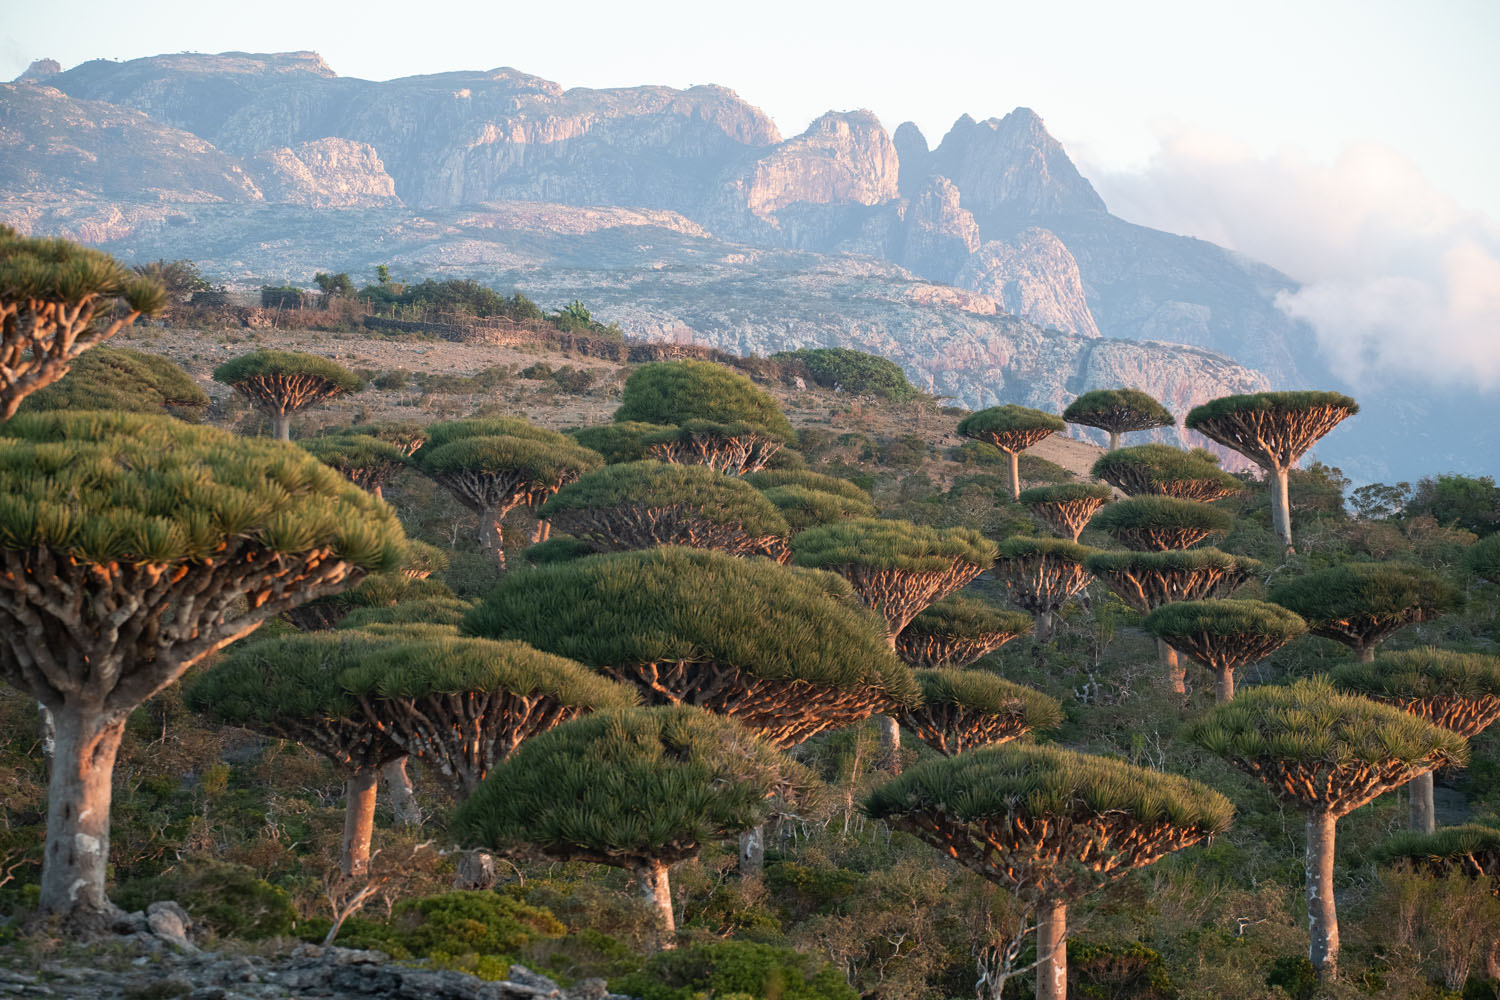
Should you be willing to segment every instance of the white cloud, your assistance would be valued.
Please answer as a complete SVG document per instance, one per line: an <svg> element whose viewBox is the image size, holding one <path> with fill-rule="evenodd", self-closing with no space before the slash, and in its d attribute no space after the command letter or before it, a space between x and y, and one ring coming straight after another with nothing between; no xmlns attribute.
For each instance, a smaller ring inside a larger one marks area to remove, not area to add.
<svg viewBox="0 0 1500 1000"><path fill-rule="evenodd" d="M1356 384L1374 378L1416 376L1439 383L1489 389L1500 388L1500 228L1435 189L1408 157L1373 142L1347 146L1332 163L1320 163L1295 150L1262 157L1242 144L1211 133L1183 132L1166 137L1150 163L1140 172L1095 174L1094 181L1113 212L1134 222L1213 241L1269 263L1303 284L1300 290L1280 295L1278 306L1313 326L1325 356Z"/></svg>

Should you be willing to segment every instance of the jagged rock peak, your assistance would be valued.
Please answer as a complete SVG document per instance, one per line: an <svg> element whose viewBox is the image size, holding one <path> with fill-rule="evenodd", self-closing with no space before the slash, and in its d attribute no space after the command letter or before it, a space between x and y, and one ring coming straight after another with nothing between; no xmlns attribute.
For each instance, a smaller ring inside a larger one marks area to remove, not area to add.
<svg viewBox="0 0 1500 1000"><path fill-rule="evenodd" d="M864 109L848 112L828 112L812 122L805 132L783 143L755 163L733 183L743 190L748 211L763 218L793 203L873 205L898 198L898 159L893 142L873 113Z"/></svg>
<svg viewBox="0 0 1500 1000"><path fill-rule="evenodd" d="M905 211L906 232L903 253L899 263L913 272L935 281L950 282L980 245L980 231L971 213L960 206L960 192L948 178L939 175L932 178Z"/></svg>
<svg viewBox="0 0 1500 1000"><path fill-rule="evenodd" d="M33 61L24 72L17 77L11 82L34 81L39 81L56 75L62 72L61 64L56 60L48 58L41 58Z"/></svg>
<svg viewBox="0 0 1500 1000"><path fill-rule="evenodd" d="M916 124L910 121L900 124L893 135L893 143L897 152L899 164L899 190L901 197L910 199L918 196L929 173L928 164L930 152L926 138Z"/></svg>
<svg viewBox="0 0 1500 1000"><path fill-rule="evenodd" d="M907 121L899 125L893 134L893 141L900 152L904 153L908 150L925 155L931 150L924 134L914 122Z"/></svg>
<svg viewBox="0 0 1500 1000"><path fill-rule="evenodd" d="M984 243L961 270L955 283L993 298L1002 304L1005 311L1043 327L1048 327L1085 337L1098 338L1100 332L1086 302L1079 268L1072 254L1058 237L1049 230L1033 227L1025 230L1013 241L991 241Z"/></svg>
<svg viewBox="0 0 1500 1000"><path fill-rule="evenodd" d="M213 53L185 52L144 57L122 63L101 59L86 62L66 72L73 74L92 68L108 67L125 75L155 75L163 72L216 75L237 75L308 74L331 79L338 76L318 53L306 50L274 53L252 53L240 51Z"/></svg>

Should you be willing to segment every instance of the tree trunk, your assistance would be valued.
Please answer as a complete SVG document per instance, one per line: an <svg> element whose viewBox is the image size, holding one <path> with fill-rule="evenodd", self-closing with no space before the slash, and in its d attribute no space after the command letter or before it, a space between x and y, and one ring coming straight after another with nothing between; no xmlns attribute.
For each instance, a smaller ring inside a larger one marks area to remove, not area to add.
<svg viewBox="0 0 1500 1000"><path fill-rule="evenodd" d="M116 911L106 897L105 882L109 853L109 828L112 793L112 772L125 724L124 720L101 725L102 712L64 704L54 713L55 739L49 784L47 822L40 900L41 914L60 916L63 928L87 937L107 931Z"/></svg>
<svg viewBox="0 0 1500 1000"><path fill-rule="evenodd" d="M536 544L546 541L550 538L551 521L547 519L538 519L533 535L532 542Z"/></svg>
<svg viewBox="0 0 1500 1000"><path fill-rule="evenodd" d="M659 950L667 950L675 947L676 926L671 897L668 865L658 861L652 861L638 870L644 898L657 912L659 919Z"/></svg>
<svg viewBox="0 0 1500 1000"><path fill-rule="evenodd" d="M38 702L37 704L44 768L46 774L50 777L52 763L55 747L56 730L52 714L45 704Z"/></svg>
<svg viewBox="0 0 1500 1000"><path fill-rule="evenodd" d="M375 498L383 500L383 485L377 482L373 487L371 491L375 497Z"/></svg>
<svg viewBox="0 0 1500 1000"><path fill-rule="evenodd" d="M284 441L290 441L290 415L282 413L272 415L272 419L275 437L279 440Z"/></svg>
<svg viewBox="0 0 1500 1000"><path fill-rule="evenodd" d="M1113 451L1118 449L1120 445L1121 432L1116 431L1107 431L1108 437L1108 451Z"/></svg>
<svg viewBox="0 0 1500 1000"><path fill-rule="evenodd" d="M1054 632L1054 612L1040 612L1035 617L1035 622L1033 634L1034 644L1040 645L1050 641Z"/></svg>
<svg viewBox="0 0 1500 1000"><path fill-rule="evenodd" d="M493 855L481 850L467 850L459 854L454 888L465 890L486 890L492 888L498 879Z"/></svg>
<svg viewBox="0 0 1500 1000"><path fill-rule="evenodd" d="M1410 794L1410 827L1415 831L1426 833L1434 833L1436 825L1434 790L1434 772L1428 771L1409 781L1407 786Z"/></svg>
<svg viewBox="0 0 1500 1000"><path fill-rule="evenodd" d="M876 716L875 721L879 730L882 752L881 767L887 770L894 775L899 775L902 771L900 726L896 718L889 716Z"/></svg>
<svg viewBox="0 0 1500 1000"><path fill-rule="evenodd" d="M1180 661L1177 651L1162 639L1158 638L1156 642L1160 661L1165 671L1166 682L1170 691L1178 695L1186 696L1187 692L1186 683L1186 671Z"/></svg>
<svg viewBox="0 0 1500 1000"><path fill-rule="evenodd" d="M493 553L496 557L499 569L503 572L506 568L506 562L502 524L503 511L488 509L479 513L480 531L479 540L481 547Z"/></svg>
<svg viewBox="0 0 1500 1000"><path fill-rule="evenodd" d="M346 809L341 867L346 876L364 875L369 869L370 847L373 831L373 820L376 801L378 772L372 768L363 768L348 775L345 785Z"/></svg>
<svg viewBox="0 0 1500 1000"><path fill-rule="evenodd" d="M1306 823L1306 888L1310 941L1309 958L1323 980L1336 979L1339 948L1339 935L1334 895L1333 876L1335 845L1336 817L1328 812L1309 813Z"/></svg>
<svg viewBox="0 0 1500 1000"><path fill-rule="evenodd" d="M1283 546L1285 554L1289 555L1295 552L1292 537L1288 486L1289 482L1289 470L1280 467L1270 470L1270 495L1274 529Z"/></svg>
<svg viewBox="0 0 1500 1000"><path fill-rule="evenodd" d="M421 809L415 798L412 784L407 771L408 758L404 756L385 765L381 770L381 774L384 779L387 795L398 826L413 828L420 827L422 820Z"/></svg>
<svg viewBox="0 0 1500 1000"><path fill-rule="evenodd" d="M1485 952L1484 958L1485 978L1492 981L1500 979L1500 940L1491 941Z"/></svg>
<svg viewBox="0 0 1500 1000"><path fill-rule="evenodd" d="M1232 700L1235 692L1235 683L1234 672L1232 668L1219 668L1216 672L1216 702L1221 704Z"/></svg>
<svg viewBox="0 0 1500 1000"><path fill-rule="evenodd" d="M1019 452L1008 451L1011 488L1012 496L1013 500L1019 502L1020 491L1019 464Z"/></svg>
<svg viewBox="0 0 1500 1000"><path fill-rule="evenodd" d="M1037 1000L1066 1000L1067 988L1066 923L1067 905L1064 901L1044 901L1040 907L1037 929Z"/></svg>
<svg viewBox="0 0 1500 1000"><path fill-rule="evenodd" d="M1374 660L1377 646L1374 642L1370 644L1356 647L1356 657L1358 662L1363 663L1372 663Z"/></svg>
<svg viewBox="0 0 1500 1000"><path fill-rule="evenodd" d="M739 836L739 870L741 877L758 877L763 873L765 856L765 825L761 824L749 830L742 832Z"/></svg>

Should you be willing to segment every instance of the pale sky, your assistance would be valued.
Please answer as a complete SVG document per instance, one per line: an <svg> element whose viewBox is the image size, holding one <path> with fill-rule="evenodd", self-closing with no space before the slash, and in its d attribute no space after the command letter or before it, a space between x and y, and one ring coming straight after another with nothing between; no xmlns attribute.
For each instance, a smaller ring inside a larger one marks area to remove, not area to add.
<svg viewBox="0 0 1500 1000"><path fill-rule="evenodd" d="M0 0L0 80L15 77L35 58L54 57L67 68L93 58L129 59L166 52L316 50L339 75L373 79L506 65L573 87L723 84L770 115L789 138L827 109L869 108L891 129L913 119L934 146L960 113L984 119L1027 105L1041 115L1115 213L1132 221L1217 242L1277 266L1308 286L1283 308L1312 322L1330 355L1374 368L1416 365L1438 379L1500 386L1500 0L1122 0L943 3L670 0L335 2L184 0Z"/></svg>

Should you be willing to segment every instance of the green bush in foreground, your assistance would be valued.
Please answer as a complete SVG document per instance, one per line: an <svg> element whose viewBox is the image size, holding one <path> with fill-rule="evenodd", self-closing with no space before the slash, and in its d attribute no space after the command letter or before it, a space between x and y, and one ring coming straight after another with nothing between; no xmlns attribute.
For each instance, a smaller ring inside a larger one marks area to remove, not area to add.
<svg viewBox="0 0 1500 1000"><path fill-rule="evenodd" d="M858 1000L858 995L835 969L816 957L805 955L788 948L733 940L703 943L653 956L643 969L613 982L611 988L642 1000L697 1000L707 997L735 1000L741 998L775 998L779 1000Z"/></svg>
<svg viewBox="0 0 1500 1000"><path fill-rule="evenodd" d="M210 399L186 372L166 358L125 348L98 347L80 356L61 380L30 395L18 412L40 412L50 410L106 410L171 415L196 424L210 405Z"/></svg>

